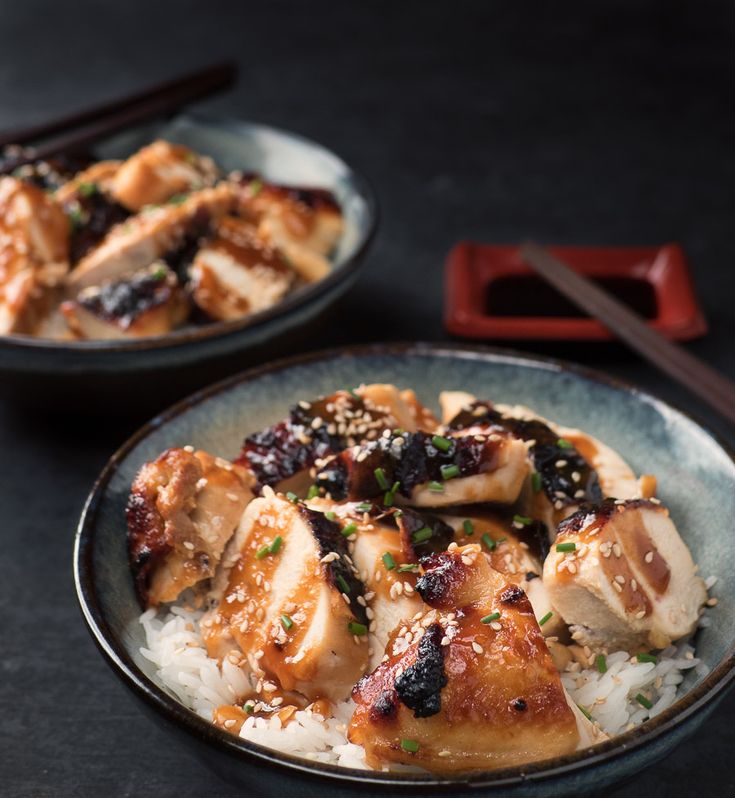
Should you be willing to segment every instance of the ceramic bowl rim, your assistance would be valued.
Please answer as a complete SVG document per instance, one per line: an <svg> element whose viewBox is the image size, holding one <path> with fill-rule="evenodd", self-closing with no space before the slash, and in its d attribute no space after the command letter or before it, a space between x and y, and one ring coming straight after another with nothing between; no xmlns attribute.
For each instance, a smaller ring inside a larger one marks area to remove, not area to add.
<svg viewBox="0 0 735 798"><path fill-rule="evenodd" d="M566 776L618 758L649 745L681 724L721 696L735 678L735 640L706 677L673 705L655 718L634 729L596 746L591 754L582 751L532 764L448 778L422 774L401 774L366 771L304 760L238 738L204 720L178 702L141 671L106 622L96 591L92 556L97 513L108 484L129 452L152 432L206 400L223 395L234 387L289 368L332 360L340 356L409 356L468 357L493 362L515 363L555 373L569 373L581 379L634 396L659 408L673 410L698 426L725 452L735 465L735 451L727 442L692 415L627 382L579 365L553 358L527 354L506 348L440 343L390 343L339 347L293 356L255 367L227 378L199 391L176 403L140 427L111 457L97 479L85 503L75 536L73 570L77 597L85 623L101 653L121 681L156 711L200 740L231 756L244 757L255 763L266 763L290 774L328 780L338 786L417 789L434 793L460 788L504 788Z"/></svg>
<svg viewBox="0 0 735 798"><path fill-rule="evenodd" d="M328 294L332 288L348 280L357 270L374 239L380 220L379 206L376 193L370 181L332 149L314 140L288 129L223 115L183 112L168 122L178 119L191 120L201 125L230 130L257 129L308 145L340 164L360 197L365 201L367 225L356 248L326 276L317 282L300 288L275 305L241 319L217 322L173 331L164 335L128 340L105 340L101 339L64 341L19 334L0 335L0 350L36 351L60 351L77 354L83 359L87 353L135 352L172 349L199 342L230 337L244 331L258 331L274 320L286 318L305 306Z"/></svg>

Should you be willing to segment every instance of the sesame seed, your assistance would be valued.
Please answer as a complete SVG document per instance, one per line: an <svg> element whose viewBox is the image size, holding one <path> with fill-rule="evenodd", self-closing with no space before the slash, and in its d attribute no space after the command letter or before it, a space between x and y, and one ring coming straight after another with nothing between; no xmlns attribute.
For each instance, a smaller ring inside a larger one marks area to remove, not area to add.
<svg viewBox="0 0 735 798"><path fill-rule="evenodd" d="M718 600L716 597L712 597L707 600L706 603L707 606L712 607L716 606L718 604Z"/></svg>
<svg viewBox="0 0 735 798"><path fill-rule="evenodd" d="M555 467L558 468L564 468L568 463L568 461L563 459L562 459L555 461Z"/></svg>
<svg viewBox="0 0 735 798"><path fill-rule="evenodd" d="M644 558L645 562L650 564L653 560L654 556L653 551L648 551L650 552L647 552Z"/></svg>
<svg viewBox="0 0 735 798"><path fill-rule="evenodd" d="M492 621L490 625L491 628L496 631L501 631L502 627L500 623L496 621ZM477 652L480 653L482 652Z"/></svg>
<svg viewBox="0 0 735 798"><path fill-rule="evenodd" d="M450 643L450 638L446 635L442 638L441 642L441 646L448 646Z"/></svg>
<svg viewBox="0 0 735 798"><path fill-rule="evenodd" d="M472 643L472 649L478 654L483 654L484 650L482 646L478 643L474 641Z"/></svg>
<svg viewBox="0 0 735 798"><path fill-rule="evenodd" d="M615 581L611 584L618 593L622 593L622 588L618 582Z"/></svg>
<svg viewBox="0 0 735 798"><path fill-rule="evenodd" d="M573 482L578 483L581 479L581 475L578 471L574 471L573 473L572 471L571 477Z"/></svg>
<svg viewBox="0 0 735 798"><path fill-rule="evenodd" d="M623 576L619 574L614 577L615 581L622 585L625 584L626 580L624 576Z"/></svg>

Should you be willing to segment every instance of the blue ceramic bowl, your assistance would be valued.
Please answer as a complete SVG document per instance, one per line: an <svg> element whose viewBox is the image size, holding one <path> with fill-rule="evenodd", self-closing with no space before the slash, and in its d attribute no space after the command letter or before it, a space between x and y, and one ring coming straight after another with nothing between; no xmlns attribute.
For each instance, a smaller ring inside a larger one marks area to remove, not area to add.
<svg viewBox="0 0 735 798"><path fill-rule="evenodd" d="M102 406L107 413L119 407L128 413L146 406L151 413L182 395L255 362L287 353L289 340L300 330L323 314L354 282L362 259L375 233L378 215L376 199L367 182L335 154L320 145L298 135L259 124L219 118L181 115L168 122L142 126L108 140L94 150L97 158L123 158L158 137L183 144L212 157L226 171L237 169L261 173L267 181L324 188L333 192L344 214L345 230L334 256L332 272L322 280L293 292L276 306L239 320L186 327L163 336L125 341L54 341L21 335L0 336L0 394L27 401L52 394L57 403L81 405L87 410ZM147 390L137 390L143 379Z"/></svg>
<svg viewBox="0 0 735 798"><path fill-rule="evenodd" d="M167 728L177 733L222 776L267 795L384 795L388 793L475 795L561 796L585 792L622 780L659 759L699 727L712 712L735 676L735 629L731 623L735 601L735 550L726 534L735 515L735 464L732 453L696 422L652 396L577 367L496 350L422 345L391 345L332 351L289 360L245 373L188 398L148 423L113 456L92 491L79 525L74 556L76 586L84 618L98 646L117 675ZM636 729L598 746L592 755L580 753L524 767L447 780L425 775L366 773L310 763L254 745L215 728L179 704L155 680L151 665L137 653L144 640L126 554L124 508L131 480L141 464L169 446L193 445L227 457L235 456L243 436L280 418L295 401L365 381L386 381L415 389L422 400L433 406L441 389L463 389L499 402L522 403L565 425L584 427L623 453L636 471L657 474L660 494L705 575L719 575L712 626L698 632L697 653L712 670L703 680L691 674L686 695L667 711Z"/></svg>

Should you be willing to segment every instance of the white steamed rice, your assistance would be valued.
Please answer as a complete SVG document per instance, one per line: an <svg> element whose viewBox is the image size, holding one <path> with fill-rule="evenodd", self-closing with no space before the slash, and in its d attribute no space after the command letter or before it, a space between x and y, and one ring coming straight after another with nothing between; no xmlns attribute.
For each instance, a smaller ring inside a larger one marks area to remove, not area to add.
<svg viewBox="0 0 735 798"><path fill-rule="evenodd" d="M686 642L660 652L657 663L639 662L627 652L615 652L606 657L607 672L603 674L594 668L564 671L561 678L573 700L591 716L608 735L616 735L659 714L675 702L686 672L694 668L698 677L706 675L707 667L694 656L694 649ZM221 666L207 655L199 630L199 621L204 612L173 605L164 614L149 610L140 617L146 636L146 644L139 652L155 666L157 678L180 702L208 721L212 720L214 709L223 704L230 704L247 696L250 687L248 678L239 667L225 658ZM261 745L310 760L367 770L362 747L347 742L346 731L354 706L350 699L334 707L334 717L325 719L310 710L297 711L284 727L278 717L264 718L249 717L242 726L240 737ZM640 694L653 704L649 711L637 699ZM710 621L703 615L699 626L706 627ZM708 588L715 584L711 577Z"/></svg>

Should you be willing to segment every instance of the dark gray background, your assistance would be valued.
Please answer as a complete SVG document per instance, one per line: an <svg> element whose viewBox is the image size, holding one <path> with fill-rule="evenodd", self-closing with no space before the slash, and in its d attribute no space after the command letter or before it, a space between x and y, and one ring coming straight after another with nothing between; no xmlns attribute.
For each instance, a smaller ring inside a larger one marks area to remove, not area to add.
<svg viewBox="0 0 735 798"><path fill-rule="evenodd" d="M0 126L27 123L105 98L224 56L237 57L242 73L238 89L205 105L212 110L290 128L331 146L372 179L381 201L383 222L365 271L322 338L296 343L294 349L379 339L441 339L442 267L446 251L460 237L508 243L530 236L549 242L615 244L684 243L712 331L689 348L735 378L731 345L735 334L733 240L735 168L734 5L724 2L415 3L147 2L25 2L0 4ZM0 404L0 478L2 561L0 596L0 793L11 796L188 796L236 794L153 727L107 669L88 637L75 606L70 567L73 529L86 493L106 458L142 419L114 422L48 416ZM732 794L735 696L730 697L699 736L616 795ZM619 348L561 345L552 351L626 377L706 417L707 411L641 361Z"/></svg>

